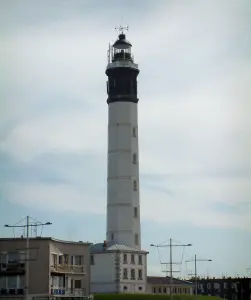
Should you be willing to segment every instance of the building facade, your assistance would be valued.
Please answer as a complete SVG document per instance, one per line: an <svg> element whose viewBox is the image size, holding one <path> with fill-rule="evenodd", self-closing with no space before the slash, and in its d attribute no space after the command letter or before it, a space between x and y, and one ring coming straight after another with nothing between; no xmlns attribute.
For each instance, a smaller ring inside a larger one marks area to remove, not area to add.
<svg viewBox="0 0 251 300"><path fill-rule="evenodd" d="M138 137L139 133L138 126L138 118L137 77L139 73L138 65L134 63L133 56L131 52L131 44L126 38L125 34L122 32L115 43L108 49L108 64L106 70L106 74L108 77L107 86L108 102L108 157L107 192L107 227L106 240L115 244L122 244L134 249L141 249L140 212L139 189L139 160Z"/></svg>
<svg viewBox="0 0 251 300"><path fill-rule="evenodd" d="M34 297L43 296L52 297L69 296L73 297L89 295L90 289L90 244L81 242L71 242L58 240L51 238L29 238L29 249L27 254L26 238L0 238L0 297L6 297L9 295L25 295L27 292L30 299Z"/></svg>
<svg viewBox="0 0 251 300"><path fill-rule="evenodd" d="M211 278L198 278L197 282L198 292L199 295L206 295L217 296L224 299L229 300L251 300L251 278L243 277L237 277L233 278L231 277L215 278ZM190 280L194 282L196 280L192 279Z"/></svg>
<svg viewBox="0 0 251 300"><path fill-rule="evenodd" d="M146 293L147 271L147 254L148 252L127 247L128 246L115 244L110 245L105 242L104 243L96 244L91 247L91 293Z"/></svg>
<svg viewBox="0 0 251 300"><path fill-rule="evenodd" d="M148 276L147 279L147 287L146 292L149 294L170 294L170 288L171 284L170 277L162 277ZM193 286L194 286L193 282L173 278L172 283L172 290L174 295L192 295L193 293Z"/></svg>

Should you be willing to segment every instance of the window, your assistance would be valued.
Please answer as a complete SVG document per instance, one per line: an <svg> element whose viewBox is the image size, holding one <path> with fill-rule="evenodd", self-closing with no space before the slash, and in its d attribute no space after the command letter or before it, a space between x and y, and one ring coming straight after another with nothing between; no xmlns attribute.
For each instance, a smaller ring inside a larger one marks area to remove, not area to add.
<svg viewBox="0 0 251 300"><path fill-rule="evenodd" d="M25 287L25 276L19 276L19 288L22 289Z"/></svg>
<svg viewBox="0 0 251 300"><path fill-rule="evenodd" d="M128 271L125 267L125 269L123 269L123 279L128 279Z"/></svg>
<svg viewBox="0 0 251 300"><path fill-rule="evenodd" d="M91 265L94 265L94 255L91 255L90 257L90 261Z"/></svg>
<svg viewBox="0 0 251 300"><path fill-rule="evenodd" d="M13 289L17 288L17 276L8 276L7 280L7 284L9 289Z"/></svg>
<svg viewBox="0 0 251 300"><path fill-rule="evenodd" d="M131 269L131 279L134 280L135 278L135 270L133 269Z"/></svg>
<svg viewBox="0 0 251 300"><path fill-rule="evenodd" d="M82 265L82 259L83 257L79 255L76 255L75 258L75 265Z"/></svg>
<svg viewBox="0 0 251 300"><path fill-rule="evenodd" d="M140 285L139 290L142 290L142 287Z"/></svg>
<svg viewBox="0 0 251 300"><path fill-rule="evenodd" d="M69 259L69 255L65 254L64 255L64 262L67 266L68 265Z"/></svg>
<svg viewBox="0 0 251 300"><path fill-rule="evenodd" d="M82 283L81 285L81 280L75 280L75 288L77 289L81 289Z"/></svg>
<svg viewBox="0 0 251 300"><path fill-rule="evenodd" d="M135 245L138 245L139 244L138 239L138 234L135 234Z"/></svg>
<svg viewBox="0 0 251 300"><path fill-rule="evenodd" d="M133 190L136 191L138 190L137 182L135 179L133 182Z"/></svg>
<svg viewBox="0 0 251 300"><path fill-rule="evenodd" d="M123 264L127 264L127 254L124 254L123 257Z"/></svg>
<svg viewBox="0 0 251 300"><path fill-rule="evenodd" d="M3 289L7 288L7 277L5 277L1 276L0 279L0 287Z"/></svg>
<svg viewBox="0 0 251 300"><path fill-rule="evenodd" d="M137 164L137 155L135 154L133 154L133 164Z"/></svg>
<svg viewBox="0 0 251 300"><path fill-rule="evenodd" d="M114 235L115 234L111 233L111 240L114 240Z"/></svg>
<svg viewBox="0 0 251 300"><path fill-rule="evenodd" d="M156 293L156 291L155 287L152 289L153 293Z"/></svg>
<svg viewBox="0 0 251 300"><path fill-rule="evenodd" d="M158 292L161 293L162 291L161 292L161 287L159 287Z"/></svg>
<svg viewBox="0 0 251 300"><path fill-rule="evenodd" d="M137 218L138 216L138 212L137 207L134 207L134 218Z"/></svg>
<svg viewBox="0 0 251 300"><path fill-rule="evenodd" d="M63 255L59 255L58 258L58 264L61 265L63 264Z"/></svg>
<svg viewBox="0 0 251 300"><path fill-rule="evenodd" d="M14 252L16 253L8 253L8 262L17 262L18 260L18 253Z"/></svg>
<svg viewBox="0 0 251 300"><path fill-rule="evenodd" d="M131 264L135 264L135 257L132 253L131 256Z"/></svg>
<svg viewBox="0 0 251 300"><path fill-rule="evenodd" d="M141 265L142 265L142 255L139 255L138 260L138 264Z"/></svg>
<svg viewBox="0 0 251 300"><path fill-rule="evenodd" d="M132 134L133 137L136 137L137 135L137 128L135 127L133 127Z"/></svg>
<svg viewBox="0 0 251 300"><path fill-rule="evenodd" d="M64 277L60 276L58 278L58 286L60 287L64 287L65 286Z"/></svg>
<svg viewBox="0 0 251 300"><path fill-rule="evenodd" d="M56 254L52 254L53 267L54 266L58 265L57 264L57 255Z"/></svg>
<svg viewBox="0 0 251 300"><path fill-rule="evenodd" d="M7 253L3 253L3 251L0 255L1 261L1 263L7 263Z"/></svg>
<svg viewBox="0 0 251 300"><path fill-rule="evenodd" d="M141 280L142 280L142 270L140 268L138 271L138 279Z"/></svg>
<svg viewBox="0 0 251 300"><path fill-rule="evenodd" d="M19 251L19 262L25 262L26 258L26 252L24 251Z"/></svg>
<svg viewBox="0 0 251 300"><path fill-rule="evenodd" d="M163 291L166 295L166 288L163 288Z"/></svg>
<svg viewBox="0 0 251 300"><path fill-rule="evenodd" d="M125 289L123 290L127 290L127 286L122 287Z"/></svg>

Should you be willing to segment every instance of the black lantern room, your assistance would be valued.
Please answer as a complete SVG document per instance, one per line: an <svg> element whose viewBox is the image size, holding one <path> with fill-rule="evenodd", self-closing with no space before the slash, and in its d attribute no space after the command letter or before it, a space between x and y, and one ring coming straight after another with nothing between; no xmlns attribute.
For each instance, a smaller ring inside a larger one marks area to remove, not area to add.
<svg viewBox="0 0 251 300"><path fill-rule="evenodd" d="M108 65L106 71L106 75L108 76L107 87L107 92L108 96L107 103L118 102L129 102L138 103L137 92L137 77L139 73L138 66L134 62L133 57L131 53L131 43L126 39L126 35L123 33L121 33L116 41L108 52Z"/></svg>

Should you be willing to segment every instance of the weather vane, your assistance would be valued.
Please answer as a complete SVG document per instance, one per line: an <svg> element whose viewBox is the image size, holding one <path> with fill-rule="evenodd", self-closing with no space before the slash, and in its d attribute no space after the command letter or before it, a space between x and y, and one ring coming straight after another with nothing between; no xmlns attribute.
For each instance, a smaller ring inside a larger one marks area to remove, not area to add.
<svg viewBox="0 0 251 300"><path fill-rule="evenodd" d="M119 30L117 31L121 34L123 34L125 29L126 30L128 31L129 30L129 26L124 27L122 26L118 26L120 27L115 27L115 30Z"/></svg>

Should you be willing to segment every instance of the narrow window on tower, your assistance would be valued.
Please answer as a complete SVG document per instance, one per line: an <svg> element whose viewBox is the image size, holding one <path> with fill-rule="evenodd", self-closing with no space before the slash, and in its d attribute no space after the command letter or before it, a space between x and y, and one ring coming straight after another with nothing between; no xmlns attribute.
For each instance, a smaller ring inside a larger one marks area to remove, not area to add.
<svg viewBox="0 0 251 300"><path fill-rule="evenodd" d="M107 94L109 94L109 84L107 80L106 84L107 82Z"/></svg>
<svg viewBox="0 0 251 300"><path fill-rule="evenodd" d="M138 190L137 181L135 179L133 182L133 187L134 191L137 191Z"/></svg>
<svg viewBox="0 0 251 300"><path fill-rule="evenodd" d="M137 162L137 155L135 154L133 154L133 164L136 164Z"/></svg>
<svg viewBox="0 0 251 300"><path fill-rule="evenodd" d="M138 216L138 212L137 207L134 207L134 218L137 218Z"/></svg>
<svg viewBox="0 0 251 300"><path fill-rule="evenodd" d="M115 234L111 233L111 240L114 240L114 235Z"/></svg>
<svg viewBox="0 0 251 300"><path fill-rule="evenodd" d="M135 234L135 245L138 245L138 234Z"/></svg>
<svg viewBox="0 0 251 300"><path fill-rule="evenodd" d="M137 135L137 128L135 127L133 127L132 133L133 137L136 137Z"/></svg>

